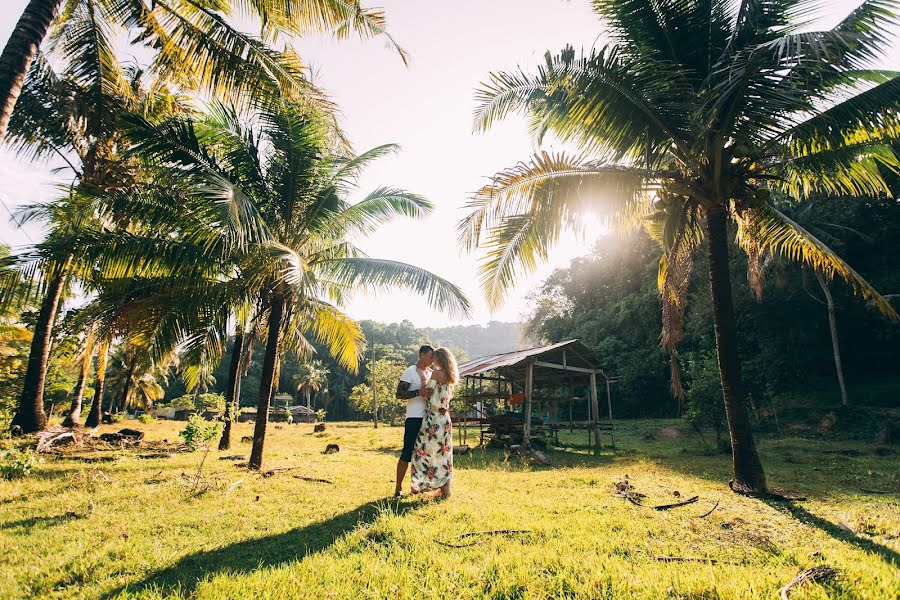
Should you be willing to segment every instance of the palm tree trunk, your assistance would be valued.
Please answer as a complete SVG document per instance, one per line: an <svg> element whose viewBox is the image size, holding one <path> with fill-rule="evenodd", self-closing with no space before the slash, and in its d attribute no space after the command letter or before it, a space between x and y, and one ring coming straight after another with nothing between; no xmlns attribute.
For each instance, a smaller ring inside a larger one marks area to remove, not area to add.
<svg viewBox="0 0 900 600"><path fill-rule="evenodd" d="M306 406L309 410L311 407L311 390L307 387L304 391L304 393L306 401Z"/></svg>
<svg viewBox="0 0 900 600"><path fill-rule="evenodd" d="M226 389L224 424L223 432L218 446L219 450L225 450L230 449L231 443L231 436L232 422L235 417L239 386L240 379L241 375L240 370L243 347L243 331L237 331L232 348L232 354L229 367L228 378Z"/></svg>
<svg viewBox="0 0 900 600"><path fill-rule="evenodd" d="M72 427L79 424L82 408L84 387L90 370L90 366L92 357L91 346L87 345L85 348L85 354L81 361L79 376L74 390L72 403L70 411L62 424L67 427Z"/></svg>
<svg viewBox="0 0 900 600"><path fill-rule="evenodd" d="M745 403L740 360L737 347L737 334L728 261L727 218L725 207L714 207L708 210L707 221L708 249L711 300L714 322L718 363L733 454L734 481L759 493L767 492L765 474L757 452Z"/></svg>
<svg viewBox="0 0 900 600"><path fill-rule="evenodd" d="M137 366L137 360L134 358L127 372L119 402L117 413L126 413L128 398L131 390L133 376Z"/></svg>
<svg viewBox="0 0 900 600"><path fill-rule="evenodd" d="M105 384L105 375L110 344L110 340L108 338L103 344L98 355L97 370L94 399L84 426L91 428L96 427L101 423L102 401Z"/></svg>
<svg viewBox="0 0 900 600"><path fill-rule="evenodd" d="M8 124L16 102L20 94L28 70L63 0L30 0L0 55L0 140L4 139L7 132Z"/></svg>
<svg viewBox="0 0 900 600"><path fill-rule="evenodd" d="M820 274L816 273L816 278L826 297L828 315L835 367L840 389L842 405L849 406L848 397L846 389L842 366L836 322L834 300L828 284Z"/></svg>
<svg viewBox="0 0 900 600"><path fill-rule="evenodd" d="M11 423L11 430L27 434L42 431L47 428L47 417L43 408L43 397L46 373L48 368L53 328L68 269L64 269L52 279L43 300L35 327L22 391L16 413Z"/></svg>
<svg viewBox="0 0 900 600"><path fill-rule="evenodd" d="M275 295L272 300L268 325L268 336L262 368L261 381L258 399L258 404L253 443L251 454L248 464L249 469L256 470L261 469L269 409L273 392L273 387L280 342L280 329L286 300L280 295Z"/></svg>

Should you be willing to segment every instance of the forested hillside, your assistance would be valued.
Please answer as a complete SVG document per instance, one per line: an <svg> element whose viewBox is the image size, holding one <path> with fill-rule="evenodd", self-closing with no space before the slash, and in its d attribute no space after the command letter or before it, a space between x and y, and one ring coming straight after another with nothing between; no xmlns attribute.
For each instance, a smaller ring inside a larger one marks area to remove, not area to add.
<svg viewBox="0 0 900 600"><path fill-rule="evenodd" d="M670 374L668 356L660 350L661 309L657 289L658 246L643 231L625 239L614 236L601 238L590 255L574 260L568 268L556 270L532 296L532 313L525 327L529 336L548 342L578 337L598 352L610 372L621 379L615 388L616 410L623 416L660 416L676 414L677 404L669 390ZM824 290L810 271L771 256L764 259L762 299L758 302L747 282L747 258L736 246L731 246L730 265L735 284L734 295L745 380L755 410L770 410L774 398L784 407L811 400L824 406L838 406L840 401ZM794 218L836 248L847 261L898 306L900 276L894 251L900 244L900 203L892 200L868 201L812 202L792 211ZM900 364L900 325L884 318L838 281L827 283L835 303L835 318L850 406L869 405L894 406L900 386L896 365ZM696 253L685 318L685 338L679 348L679 364L689 404L706 402L698 390L719 394L704 247Z"/></svg>

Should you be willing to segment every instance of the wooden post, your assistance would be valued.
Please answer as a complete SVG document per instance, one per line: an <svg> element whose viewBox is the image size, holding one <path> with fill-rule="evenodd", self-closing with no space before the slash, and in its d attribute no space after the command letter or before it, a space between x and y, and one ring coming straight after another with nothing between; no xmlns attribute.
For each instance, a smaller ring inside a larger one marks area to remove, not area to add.
<svg viewBox="0 0 900 600"><path fill-rule="evenodd" d="M525 389L525 410L523 430L523 443L526 447L530 447L530 437L531 423L532 407L533 385L533 362L529 361L526 368Z"/></svg>
<svg viewBox="0 0 900 600"><path fill-rule="evenodd" d="M375 364L376 355L375 352L375 342L374 327L373 325L372 342L372 386L373 418L374 428L378 429L378 417L377 394L376 369Z"/></svg>
<svg viewBox="0 0 900 600"><path fill-rule="evenodd" d="M610 385L610 381L608 377L606 377L606 385L608 405L609 416L610 424L611 444L613 449L615 450L614 429L612 413L611 400Z"/></svg>
<svg viewBox="0 0 900 600"><path fill-rule="evenodd" d="M590 400L592 416L592 421L594 425L595 441L597 448L601 448L599 421L599 412L596 382L596 373L592 372L590 375Z"/></svg>

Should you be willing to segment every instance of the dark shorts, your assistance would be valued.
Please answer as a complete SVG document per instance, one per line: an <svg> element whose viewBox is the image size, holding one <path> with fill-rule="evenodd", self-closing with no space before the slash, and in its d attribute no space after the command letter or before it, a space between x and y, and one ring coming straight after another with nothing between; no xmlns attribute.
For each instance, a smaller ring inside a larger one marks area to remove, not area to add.
<svg viewBox="0 0 900 600"><path fill-rule="evenodd" d="M403 448L400 456L400 460L406 462L411 462L414 447L423 422L423 418L406 418L404 427Z"/></svg>

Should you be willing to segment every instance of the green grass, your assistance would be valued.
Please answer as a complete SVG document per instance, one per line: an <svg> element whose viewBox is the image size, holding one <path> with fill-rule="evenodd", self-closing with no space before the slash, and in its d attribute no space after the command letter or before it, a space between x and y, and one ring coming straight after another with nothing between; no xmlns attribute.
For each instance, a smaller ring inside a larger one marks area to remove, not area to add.
<svg viewBox="0 0 900 600"><path fill-rule="evenodd" d="M0 483L0 597L399 598L774 598L778 589L807 567L825 563L839 570L839 578L825 586L800 587L791 598L892 598L900 596L900 479L897 456L875 457L870 446L854 442L832 444L796 438L764 440L760 446L771 484L806 494L809 500L791 503L766 502L734 495L728 489L729 457L704 452L697 437L643 439L648 431L681 424L671 421L622 422L617 433L618 452L595 454L582 447L585 435L562 436L571 447L547 451L554 466L540 469L516 461L507 464L500 453L475 449L474 456L458 459L453 498L445 503L416 500L388 501L401 429L354 424L329 424L325 434L312 434L311 424L271 428L266 451L267 467L302 466L265 479L211 453L204 473L211 488L197 496L190 486L202 453L152 459L138 458L139 451L120 452L114 462L90 463L47 457L26 480ZM612 483L626 475L652 506L699 494L700 502L663 513L613 497ZM136 426L147 431L148 439L176 441L182 424L163 421L145 425L129 421L103 429ZM458 539L463 532L523 528L528 534ZM718 563L662 563L657 555L716 559ZM334 485L299 480L294 474L333 480ZM437 542L480 542L464 549L446 547ZM342 446L338 454L320 453L330 441ZM249 444L238 444L229 454L249 455ZM235 438L250 434L250 424L238 424ZM858 449L859 457L826 451ZM890 490L891 494L869 494L859 488ZM718 501L718 508L706 518L698 518Z"/></svg>

